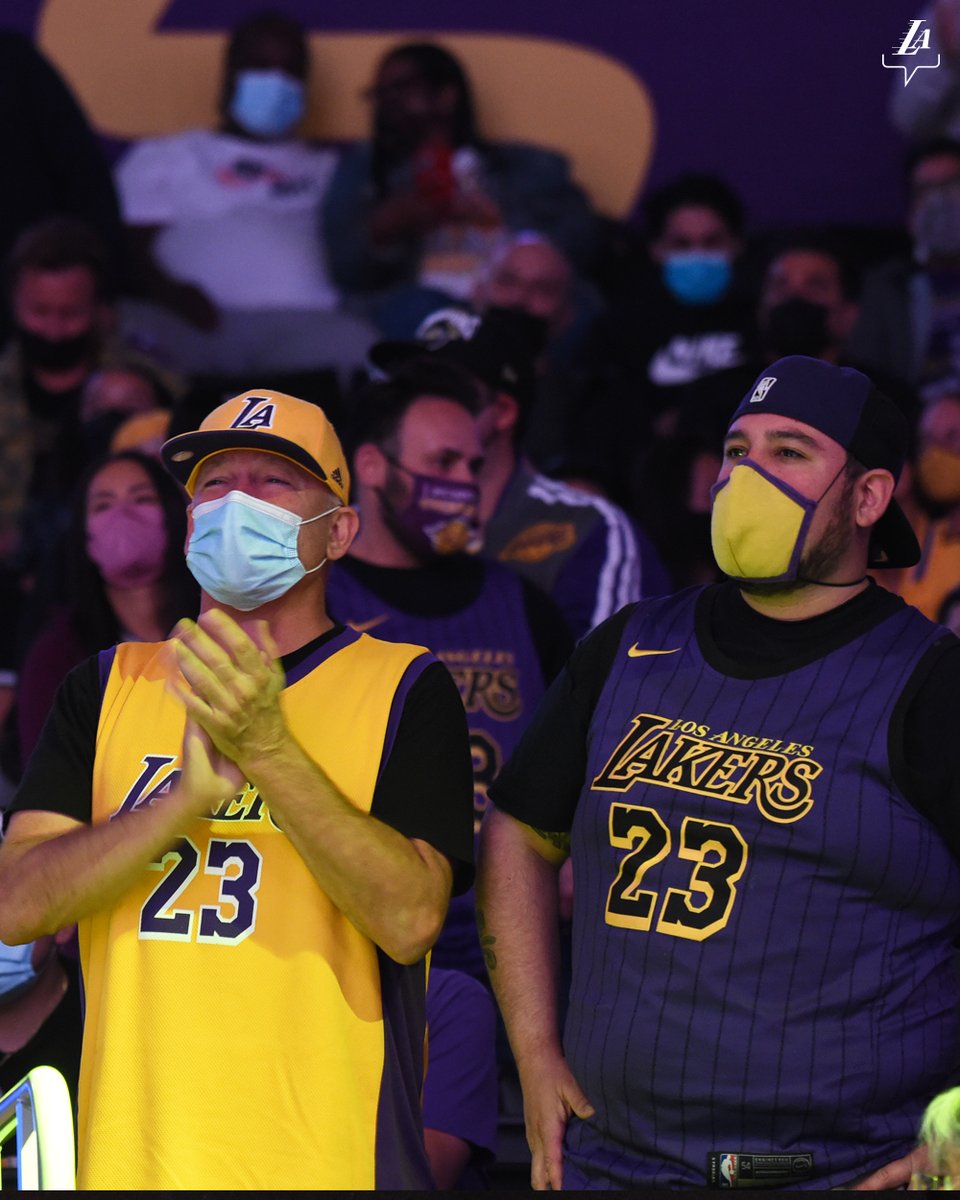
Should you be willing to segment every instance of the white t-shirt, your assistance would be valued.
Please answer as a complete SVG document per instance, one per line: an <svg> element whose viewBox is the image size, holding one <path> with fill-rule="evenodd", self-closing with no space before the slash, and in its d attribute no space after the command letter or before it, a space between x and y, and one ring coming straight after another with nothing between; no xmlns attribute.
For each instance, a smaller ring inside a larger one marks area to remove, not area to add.
<svg viewBox="0 0 960 1200"><path fill-rule="evenodd" d="M259 142L209 130L194 130L163 138L147 139L133 146L117 166L116 181L125 222L129 225L163 225L154 247L157 260L172 277L197 284L222 309L332 309L340 299L328 275L325 250L320 231L319 210L336 164L336 154L299 141Z"/></svg>

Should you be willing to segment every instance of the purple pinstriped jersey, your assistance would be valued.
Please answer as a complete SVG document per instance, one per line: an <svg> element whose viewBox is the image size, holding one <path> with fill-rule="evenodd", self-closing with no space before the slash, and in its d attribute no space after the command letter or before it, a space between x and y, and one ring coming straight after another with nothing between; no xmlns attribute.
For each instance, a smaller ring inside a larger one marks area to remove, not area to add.
<svg viewBox="0 0 960 1200"><path fill-rule="evenodd" d="M888 732L893 708L919 659L943 631L906 608L837 651L785 674L745 679L722 674L706 661L693 630L697 591L639 605L628 624L590 726L588 772L571 833L574 874L574 977L564 1045L572 1068L598 1114L568 1127L564 1182L566 1187L703 1186L709 1152L813 1153L813 1175L798 1186L827 1187L848 1182L910 1150L925 1103L955 1075L960 1058L960 995L951 960L960 925L960 869L935 828L900 795L888 763Z"/></svg>
<svg viewBox="0 0 960 1200"><path fill-rule="evenodd" d="M342 620L385 641L411 642L427 647L450 669L466 709L473 760L476 829L487 804L487 789L516 744L545 689L542 669L528 625L521 582L509 569L496 563L485 563L485 584L476 599L461 611L443 616L421 616L392 608L346 569L331 572L327 592L328 607ZM485 982L486 974L476 932L473 889L452 899L448 919L433 956L435 965L464 970Z"/></svg>

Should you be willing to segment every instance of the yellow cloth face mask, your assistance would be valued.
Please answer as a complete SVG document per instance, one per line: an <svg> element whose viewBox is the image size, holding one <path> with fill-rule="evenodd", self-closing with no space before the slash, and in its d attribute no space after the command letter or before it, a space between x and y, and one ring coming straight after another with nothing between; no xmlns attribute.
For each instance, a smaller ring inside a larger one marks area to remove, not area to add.
<svg viewBox="0 0 960 1200"><path fill-rule="evenodd" d="M744 459L734 467L727 479L715 485L712 492L711 539L714 557L721 571L732 578L769 583L796 579L808 529L818 502L802 496L788 485L768 474L754 462Z"/></svg>
<svg viewBox="0 0 960 1200"><path fill-rule="evenodd" d="M934 443L924 449L917 460L916 468L919 485L925 496L934 503L952 505L960 503L960 453Z"/></svg>

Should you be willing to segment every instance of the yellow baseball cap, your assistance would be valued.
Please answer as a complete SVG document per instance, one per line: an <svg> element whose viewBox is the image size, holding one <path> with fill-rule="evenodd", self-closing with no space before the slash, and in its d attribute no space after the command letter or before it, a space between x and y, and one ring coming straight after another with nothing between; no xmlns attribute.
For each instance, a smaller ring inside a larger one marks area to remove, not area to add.
<svg viewBox="0 0 960 1200"><path fill-rule="evenodd" d="M166 468L192 496L198 470L207 459L220 451L245 448L278 454L301 466L322 481L345 504L349 503L349 474L344 454L336 432L321 408L314 404L285 394L266 390L252 390L224 402L205 418L197 431L180 434L167 441L160 451Z"/></svg>
<svg viewBox="0 0 960 1200"><path fill-rule="evenodd" d="M133 414L123 421L115 431L110 443L110 453L117 453L127 450L140 449L142 445L155 439L154 450L157 442L166 438L170 428L171 412L167 409L156 408Z"/></svg>

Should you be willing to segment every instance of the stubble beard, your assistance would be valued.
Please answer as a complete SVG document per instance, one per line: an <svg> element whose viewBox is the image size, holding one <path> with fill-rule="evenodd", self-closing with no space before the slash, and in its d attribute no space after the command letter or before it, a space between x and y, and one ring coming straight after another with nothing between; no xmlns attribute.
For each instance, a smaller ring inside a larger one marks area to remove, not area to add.
<svg viewBox="0 0 960 1200"><path fill-rule="evenodd" d="M816 544L807 548L801 556L796 578L775 582L763 583L746 580L738 581L738 586L745 593L759 597L784 596L822 582L831 582L830 577L838 568L847 554L853 539L852 524L852 494L855 481L847 477L836 509Z"/></svg>

